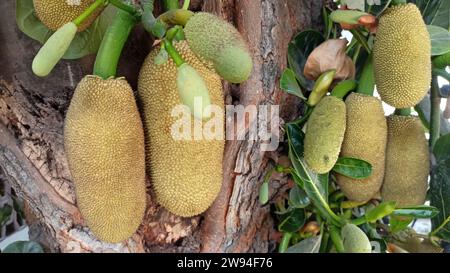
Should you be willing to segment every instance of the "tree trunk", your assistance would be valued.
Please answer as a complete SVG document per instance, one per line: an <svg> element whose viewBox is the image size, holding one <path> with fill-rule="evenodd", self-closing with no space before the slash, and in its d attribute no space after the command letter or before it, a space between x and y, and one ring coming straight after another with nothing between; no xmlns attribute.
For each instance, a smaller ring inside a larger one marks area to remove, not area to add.
<svg viewBox="0 0 450 273"><path fill-rule="evenodd" d="M273 250L276 242L274 223L268 206L262 207L258 202L258 193L265 174L280 158L277 152L261 152L259 141L228 141L225 149L223 186L220 195L208 212L201 216L187 219L174 216L154 202L153 193L149 190L149 203L145 219L138 232L126 242L121 244L107 244L96 239L89 231L76 205L74 190L63 147L63 121L74 89L84 75L92 73L93 56L77 61L61 61L50 77L42 79L35 77L31 70L31 61L41 45L22 34L17 28L14 16L15 0L0 1L0 102L0 171L26 204L25 209L30 230L30 238L43 244L48 251L75 252L267 252ZM217 14L233 23L248 41L254 60L254 73L246 83L241 85L225 84L226 104L257 105L280 105L281 120L291 120L297 116L298 100L281 92L278 86L281 73L287 65L287 49L289 41L299 31L311 28L320 29L322 1L298 0L205 0L192 2L193 7ZM139 69L152 44L151 38L141 29L137 27L126 47L120 64L119 75L125 75L135 89ZM276 182L271 184L271 198L281 194L287 186L286 177L278 177Z"/></svg>

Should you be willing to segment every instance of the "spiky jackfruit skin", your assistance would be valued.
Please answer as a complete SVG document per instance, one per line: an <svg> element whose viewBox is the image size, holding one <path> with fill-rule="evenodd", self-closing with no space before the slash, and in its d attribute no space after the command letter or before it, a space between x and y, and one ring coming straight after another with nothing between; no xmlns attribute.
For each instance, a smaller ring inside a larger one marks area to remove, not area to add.
<svg viewBox="0 0 450 273"><path fill-rule="evenodd" d="M228 81L235 83L240 83L246 81L249 77L252 71L253 65L252 59L247 45L243 38L236 28L226 21L209 13L201 12L196 14L186 23L185 32L186 38L193 52L197 55L205 59L214 63L214 67L218 74Z"/></svg>
<svg viewBox="0 0 450 273"><path fill-rule="evenodd" d="M64 131L65 149L76 190L77 204L87 224L95 235L101 240L113 243L120 242L131 236L138 228L143 218L146 206L145 163L145 148L143 127L132 90L125 79L114 79L104 80L96 76L86 76L79 84L76 89L67 113Z"/></svg>
<svg viewBox="0 0 450 273"><path fill-rule="evenodd" d="M395 6L386 11L380 19L373 51L374 57L374 64L375 78L378 91L383 101L396 108L400 109L413 107L419 103L425 96L429 88L431 80L431 44L430 37L419 10L414 4L403 5Z"/></svg>
<svg viewBox="0 0 450 273"><path fill-rule="evenodd" d="M89 6L95 2L95 0L81 0L79 5L76 5L77 1L73 1L73 5L68 4L71 1L61 0L33 0L35 11L37 16L43 24L52 30L55 31L62 26L67 23L74 20L86 10ZM78 28L79 33L84 30L90 26L101 12L103 8L99 8L82 24Z"/></svg>
<svg viewBox="0 0 450 273"><path fill-rule="evenodd" d="M373 198L379 191L382 185L385 171L385 155L387 140L387 124L383 109L382 102L377 98L356 93L352 93L347 97L346 102L347 117L346 130L341 150L341 157L347 157L361 159L368 162L372 165L372 173L370 177L358 180L337 174L336 176L338 184L348 199L358 202L366 202Z"/></svg>
<svg viewBox="0 0 450 273"><path fill-rule="evenodd" d="M329 96L322 99L320 103L316 106L311 115L307 124L305 139L305 146L304 153L305 159L309 167L315 172L321 174L328 173L335 165L339 156L346 128L346 108L345 104L342 100L332 96Z"/></svg>
<svg viewBox="0 0 450 273"><path fill-rule="evenodd" d="M423 126L419 118L415 117L394 116L388 117L388 140L386 154L386 169L383 187L382 188L382 197L384 201L395 201L398 207L404 207L422 205L425 201L428 184L428 178L430 170L430 158L428 146Z"/></svg>
<svg viewBox="0 0 450 273"><path fill-rule="evenodd" d="M199 215L208 209L217 197L222 183L222 166L224 146L224 140L174 140L171 133L173 124L179 123L180 116L171 117L173 108L182 104L178 93L176 80L177 76L177 68L172 59L161 65L154 64L154 60L159 51L158 47L150 53L144 63L139 76L138 93L143 109L143 115L146 134L147 167L157 200L161 205L174 214L184 217L189 217ZM224 109L224 96L220 77L212 69L212 65L203 62L190 50L188 45L185 41L176 44L175 46L186 62L194 68L203 78L208 88L212 104ZM206 128L204 123L202 128Z"/></svg>

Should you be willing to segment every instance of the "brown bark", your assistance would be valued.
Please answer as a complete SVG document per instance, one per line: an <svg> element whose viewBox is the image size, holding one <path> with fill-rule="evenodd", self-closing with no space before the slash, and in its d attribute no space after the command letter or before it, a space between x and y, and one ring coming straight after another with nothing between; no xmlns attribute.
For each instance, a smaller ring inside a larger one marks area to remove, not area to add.
<svg viewBox="0 0 450 273"><path fill-rule="evenodd" d="M26 204L31 239L41 242L49 251L76 252L199 252L268 252L275 246L270 237L274 224L268 207L261 207L258 202L258 191L265 173L278 159L278 153L261 153L259 142L243 141L228 141L225 152L223 186L219 197L210 210L202 216L187 219L174 216L159 206L154 201L150 201L145 219L139 231L125 243L112 245L97 241L85 226L81 214L77 208L73 185L65 156L63 144L63 122L74 88L84 75L91 73L93 57L87 57L80 61L62 61L51 75L44 79L35 77L31 71L31 62L39 47L38 43L25 36L17 29L14 18L14 1L8 0L0 3L0 95L0 170ZM235 24L247 40L254 57L254 72L248 82L239 86L226 84L227 104L258 105L281 105L281 115L284 120L290 120L297 115L298 102L294 97L283 94L278 87L280 74L287 64L286 54L288 44L294 34L303 29L316 28L321 24L321 2L306 0L207 0L192 2L196 6L219 15ZM124 52L119 71L135 87L139 68L152 43L151 38L140 29L136 29ZM275 196L286 187L285 179L281 178L272 185L271 195ZM150 189L149 200L154 200Z"/></svg>

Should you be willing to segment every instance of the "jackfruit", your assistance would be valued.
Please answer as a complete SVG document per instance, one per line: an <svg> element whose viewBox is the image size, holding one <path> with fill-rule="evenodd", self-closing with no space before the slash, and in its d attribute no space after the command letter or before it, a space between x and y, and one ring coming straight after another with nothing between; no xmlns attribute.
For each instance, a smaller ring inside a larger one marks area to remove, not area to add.
<svg viewBox="0 0 450 273"><path fill-rule="evenodd" d="M309 167L315 172L321 174L328 173L334 166L338 159L346 128L346 107L344 102L340 99L332 96L324 97L313 111L307 124L305 139L305 144L304 157Z"/></svg>
<svg viewBox="0 0 450 273"><path fill-rule="evenodd" d="M345 253L372 253L372 247L368 237L359 227L353 224L346 224L342 229L341 234L343 241L344 249Z"/></svg>
<svg viewBox="0 0 450 273"><path fill-rule="evenodd" d="M207 13L201 12L195 14L187 23L184 30L188 42L190 47L195 54L209 61L213 62L214 67L218 74L231 83L241 83L247 80L252 72L253 64L248 47L246 43L241 35L234 26L214 15Z"/></svg>
<svg viewBox="0 0 450 273"><path fill-rule="evenodd" d="M346 99L347 119L347 126L341 151L341 157L357 158L369 162L372 166L372 173L370 177L359 180L336 174L337 182L341 189L349 200L360 202L366 202L373 198L379 191L382 185L385 171L385 155L387 140L387 124L381 100L374 97L352 92Z"/></svg>
<svg viewBox="0 0 450 273"><path fill-rule="evenodd" d="M157 200L161 205L174 214L184 217L189 217L201 214L209 208L218 195L222 182L222 165L224 146L224 139L212 140L202 139L196 141L190 133L186 139L179 140L172 135L173 126L180 122L180 118L171 114L175 107L183 105L177 89L177 67L171 58L164 64L157 65L153 62L159 51L158 48L151 52L145 61L140 73L138 87L138 94L142 105L144 122L146 134L147 168L150 176ZM224 110L224 96L220 77L213 71L212 64L203 62L189 48L187 42L183 41L174 45L187 64L193 67L203 78L209 91L212 104ZM213 114L213 119L220 120L220 128L210 129L218 133L223 132L224 118ZM207 130L207 123L203 123L200 128ZM186 127L191 128L190 118L186 123Z"/></svg>
<svg viewBox="0 0 450 273"><path fill-rule="evenodd" d="M40 21L50 29L55 31L65 24L74 20L86 10L89 6L95 2L95 0L66 1L61 0L57 1L53 0L33 0L35 10L36 14ZM98 8L95 12L82 23L78 28L78 32L83 31L90 26L101 12L103 8Z"/></svg>
<svg viewBox="0 0 450 273"><path fill-rule="evenodd" d="M132 89L123 78L104 80L96 76L85 76L76 89L67 113L64 131L64 142L70 169L75 185L78 206L89 227L98 238L104 241L115 243L125 240L137 230L143 218L146 206L145 163L145 154L144 131Z"/></svg>
<svg viewBox="0 0 450 273"><path fill-rule="evenodd" d="M35 57L32 64L32 70L34 74L38 76L43 77L47 76L53 69L63 56L69 47L76 34L77 30L77 26L73 23L69 22L56 31L47 41L39 51Z"/></svg>
<svg viewBox="0 0 450 273"><path fill-rule="evenodd" d="M388 138L386 154L386 168L384 182L382 189L382 197L384 201L396 201L396 207L404 207L415 206L424 204L428 185L428 177L430 170L430 156L423 126L419 118L415 117L395 116L388 117Z"/></svg>
<svg viewBox="0 0 450 273"><path fill-rule="evenodd" d="M400 109L413 107L419 103L424 97L429 89L431 81L431 44L430 37L419 10L414 4L406 4L392 7L383 14L380 19L375 43L373 52L374 56L374 67L377 89L383 101L396 108Z"/></svg>

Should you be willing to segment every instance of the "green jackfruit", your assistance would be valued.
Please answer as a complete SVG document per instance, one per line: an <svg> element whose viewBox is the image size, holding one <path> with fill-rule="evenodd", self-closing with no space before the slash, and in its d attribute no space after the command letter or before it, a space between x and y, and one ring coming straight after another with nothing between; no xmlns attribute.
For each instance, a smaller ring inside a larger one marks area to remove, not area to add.
<svg viewBox="0 0 450 273"><path fill-rule="evenodd" d="M150 53L142 67L139 78L138 92L143 109L143 115L146 132L147 167L153 186L157 200L160 204L174 214L185 217L191 217L202 213L208 209L217 197L222 183L222 165L224 145L224 140L203 140L197 141L193 139L185 140L175 140L171 133L173 125L179 123L180 116L172 116L172 112L176 106L183 105L177 89L177 67L171 58L165 64L157 65L154 61L160 49L155 49ZM190 50L188 45L185 41L174 44L185 61L197 71L204 80L209 91L212 104L224 110L224 96L220 77L212 69L212 64L203 62ZM220 128L215 128L216 132L224 127L222 118ZM206 130L206 123L201 127ZM192 124L188 123L187 128Z"/></svg>
<svg viewBox="0 0 450 273"><path fill-rule="evenodd" d="M311 115L307 124L305 139L305 147L304 154L306 162L311 169L317 173L321 174L328 173L334 166L338 159L346 128L346 108L345 104L342 100L332 96L329 96L322 99L320 103L316 106Z"/></svg>
<svg viewBox="0 0 450 273"><path fill-rule="evenodd" d="M372 247L370 242L366 234L357 226L353 224L347 224L342 228L341 235L343 240L344 250L347 253L372 253Z"/></svg>
<svg viewBox="0 0 450 273"><path fill-rule="evenodd" d="M67 113L64 131L65 148L76 191L78 206L87 224L95 235L101 240L113 243L123 241L132 235L138 228L143 218L146 206L145 163L145 148L143 127L132 90L125 79L114 79L104 80L96 76L85 76L76 89Z"/></svg>
<svg viewBox="0 0 450 273"><path fill-rule="evenodd" d="M43 24L52 30L55 31L65 24L74 20L86 10L89 6L95 2L95 0L89 0L71 1L61 0L57 1L53 0L33 0L35 11L37 16ZM92 24L101 12L102 8L97 9L84 23L79 26L78 31L80 32L84 30Z"/></svg>
<svg viewBox="0 0 450 273"><path fill-rule="evenodd" d="M244 40L241 35L234 26L214 15L207 13L201 12L194 15L187 23L185 29L186 38L192 51L199 56L214 63L214 67L218 74L228 81L234 83L241 83L247 80L252 72L253 64L249 50Z"/></svg>
<svg viewBox="0 0 450 273"><path fill-rule="evenodd" d="M388 138L386 154L386 169L383 187L382 188L382 197L384 201L395 201L398 207L404 207L422 205L425 201L428 184L428 178L430 171L430 158L428 146L423 126L419 118L415 117L392 116L388 118Z"/></svg>
<svg viewBox="0 0 450 273"><path fill-rule="evenodd" d="M337 182L348 199L358 202L366 202L373 198L379 191L382 185L385 171L385 155L387 140L387 125L382 104L380 100L374 97L364 95L357 93L352 93L346 98L347 120L347 126L341 152L341 156L361 159L369 162L372 166L372 175L366 179L358 180L347 177L342 175L336 174Z"/></svg>
<svg viewBox="0 0 450 273"><path fill-rule="evenodd" d="M373 52L374 56L374 67L377 89L383 101L396 108L400 109L413 107L419 103L424 97L429 89L431 81L431 44L430 37L419 10L414 4L403 5L395 6L387 10L380 19Z"/></svg>

